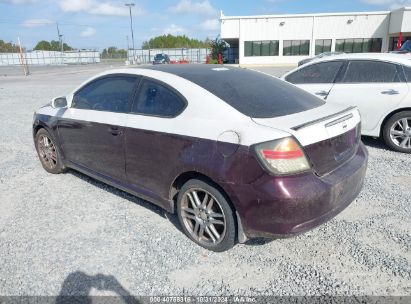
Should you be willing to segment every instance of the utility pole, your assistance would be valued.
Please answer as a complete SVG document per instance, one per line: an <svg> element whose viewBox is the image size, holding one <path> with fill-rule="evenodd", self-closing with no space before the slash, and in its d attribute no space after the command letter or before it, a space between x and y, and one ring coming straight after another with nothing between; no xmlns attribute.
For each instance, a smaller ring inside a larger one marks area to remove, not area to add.
<svg viewBox="0 0 411 304"><path fill-rule="evenodd" d="M126 35L127 43L127 52L126 59L128 62L129 58L130 47L129 44L129 37L130 36Z"/></svg>
<svg viewBox="0 0 411 304"><path fill-rule="evenodd" d="M63 51L63 47L62 36L64 36L60 34L58 23L56 23L57 30L58 36L58 37L60 44L61 53L63 53L64 49Z"/></svg>
<svg viewBox="0 0 411 304"><path fill-rule="evenodd" d="M131 32L132 38L133 55L133 62L135 62L135 50L134 39L133 28L133 24L131 8L135 6L135 4L133 3L126 3L125 6L129 7L130 21Z"/></svg>

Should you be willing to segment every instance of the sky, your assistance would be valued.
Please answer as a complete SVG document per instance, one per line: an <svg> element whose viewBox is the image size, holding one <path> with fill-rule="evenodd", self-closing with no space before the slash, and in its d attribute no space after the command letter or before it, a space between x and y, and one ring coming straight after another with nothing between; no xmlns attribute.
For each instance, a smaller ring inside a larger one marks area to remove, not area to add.
<svg viewBox="0 0 411 304"><path fill-rule="evenodd" d="M219 33L219 19L221 10L227 16L267 14L285 14L364 11L387 10L404 6L411 6L411 0L299 0L152 0L43 0L0 0L0 40L16 42L19 36L24 47L31 50L39 40L58 40L57 24L65 42L74 48L101 49L111 46L127 49L127 39L132 47L129 10L124 3L134 3L132 10L135 47L140 49L142 42L156 36L165 34L182 35L202 40L208 37L214 39Z"/></svg>

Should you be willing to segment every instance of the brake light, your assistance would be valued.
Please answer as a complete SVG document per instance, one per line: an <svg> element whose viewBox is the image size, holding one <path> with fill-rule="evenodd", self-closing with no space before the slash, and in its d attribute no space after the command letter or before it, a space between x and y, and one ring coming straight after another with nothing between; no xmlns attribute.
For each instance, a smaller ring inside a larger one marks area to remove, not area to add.
<svg viewBox="0 0 411 304"><path fill-rule="evenodd" d="M272 173L280 175L297 173L309 170L310 166L307 158L301 147L294 138L290 137L281 139L256 145L255 148L258 158L264 167Z"/></svg>

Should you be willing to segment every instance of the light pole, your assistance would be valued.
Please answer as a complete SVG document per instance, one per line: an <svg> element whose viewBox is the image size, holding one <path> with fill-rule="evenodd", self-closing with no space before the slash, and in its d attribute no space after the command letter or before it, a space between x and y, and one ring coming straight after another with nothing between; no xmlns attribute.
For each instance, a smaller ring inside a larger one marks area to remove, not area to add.
<svg viewBox="0 0 411 304"><path fill-rule="evenodd" d="M60 45L61 53L65 52L64 51L63 47L63 43L62 39L63 35L61 34L60 33L58 23L56 23L58 36Z"/></svg>
<svg viewBox="0 0 411 304"><path fill-rule="evenodd" d="M133 24L131 8L135 6L135 4L133 3L126 3L125 6L129 7L130 21L132 23L130 23L132 39L133 55L133 62L135 62L135 50L134 39L133 28Z"/></svg>

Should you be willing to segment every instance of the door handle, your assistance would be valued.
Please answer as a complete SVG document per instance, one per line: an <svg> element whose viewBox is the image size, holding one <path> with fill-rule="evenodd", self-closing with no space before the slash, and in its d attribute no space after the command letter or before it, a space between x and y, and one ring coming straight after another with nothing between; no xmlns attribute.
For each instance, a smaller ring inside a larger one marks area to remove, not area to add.
<svg viewBox="0 0 411 304"><path fill-rule="evenodd" d="M110 133L114 136L122 135L123 133L124 132L117 127L110 127L109 130Z"/></svg>
<svg viewBox="0 0 411 304"><path fill-rule="evenodd" d="M397 95L400 93L396 90L392 89L389 90L380 92L382 93L380 94L389 95Z"/></svg>

